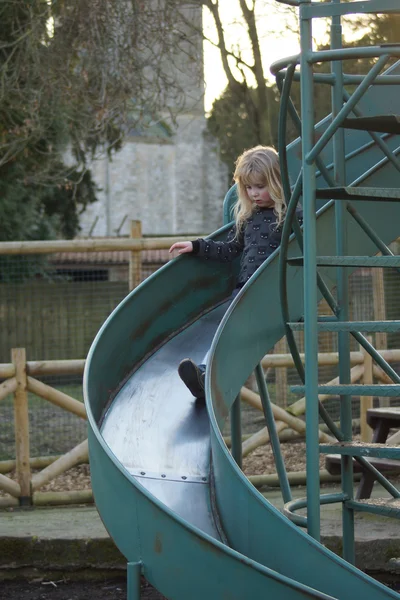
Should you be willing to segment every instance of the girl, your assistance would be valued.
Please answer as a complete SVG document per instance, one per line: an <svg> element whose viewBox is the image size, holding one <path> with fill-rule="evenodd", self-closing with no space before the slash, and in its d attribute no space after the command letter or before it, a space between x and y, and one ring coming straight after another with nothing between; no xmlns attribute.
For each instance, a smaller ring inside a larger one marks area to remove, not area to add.
<svg viewBox="0 0 400 600"><path fill-rule="evenodd" d="M232 300L258 268L275 250L280 245L282 225L287 211L282 189L278 154L273 147L257 146L244 152L237 160L234 179L237 184L238 199L234 209L235 224L223 243L207 239L199 239L189 242L178 242L172 245L169 252L178 249L178 254L191 253L209 260L230 261L241 254L241 265L236 287L231 298ZM204 399L205 364L196 365L191 359L184 359L180 364L178 370L180 377L195 397Z"/></svg>

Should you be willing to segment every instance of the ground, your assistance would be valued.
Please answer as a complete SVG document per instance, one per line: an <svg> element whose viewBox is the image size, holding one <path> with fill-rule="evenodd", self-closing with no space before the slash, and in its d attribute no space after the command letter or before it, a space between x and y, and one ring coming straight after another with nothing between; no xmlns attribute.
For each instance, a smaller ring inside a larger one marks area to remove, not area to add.
<svg viewBox="0 0 400 600"><path fill-rule="evenodd" d="M0 600L126 600L126 578L113 579L98 581L71 581L66 578L60 580L36 579L25 581L18 581L0 582ZM77 466L48 484L42 491L61 491L70 489L79 490L90 488L90 473L89 466L85 464ZM270 444L257 449L244 459L243 470L249 475L276 473ZM281 443L282 451L287 471L300 471L305 470L305 443L301 441ZM141 599L146 600L166 600L142 578ZM321 469L325 458L321 457Z"/></svg>
<svg viewBox="0 0 400 600"><path fill-rule="evenodd" d="M116 580L73 582L67 580L55 581L30 581L4 582L0 583L0 600L126 600L126 580L125 578ZM165 600L164 597L155 590L143 579L141 591L141 599L146 600Z"/></svg>

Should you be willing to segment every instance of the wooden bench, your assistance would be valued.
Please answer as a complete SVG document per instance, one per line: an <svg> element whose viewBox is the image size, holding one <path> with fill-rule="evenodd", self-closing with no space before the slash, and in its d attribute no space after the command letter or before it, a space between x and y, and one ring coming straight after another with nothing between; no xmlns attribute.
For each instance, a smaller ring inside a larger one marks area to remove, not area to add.
<svg viewBox="0 0 400 600"><path fill-rule="evenodd" d="M372 443L386 443L391 428L400 428L400 407L398 408L381 408L369 409L367 412L367 422L373 430ZM363 472L356 494L356 499L366 499L370 497L373 487L375 479L368 471L364 471L358 462L353 459L353 464L354 472ZM374 458L369 458L369 462L381 472L396 474L400 472L400 461ZM341 473L341 455L330 454L326 456L325 463L326 468L329 473L336 475Z"/></svg>

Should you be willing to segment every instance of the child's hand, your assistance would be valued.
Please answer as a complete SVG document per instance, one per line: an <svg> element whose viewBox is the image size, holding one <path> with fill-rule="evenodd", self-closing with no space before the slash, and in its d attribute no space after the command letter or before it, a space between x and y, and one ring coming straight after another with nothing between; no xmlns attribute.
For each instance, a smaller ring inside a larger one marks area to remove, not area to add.
<svg viewBox="0 0 400 600"><path fill-rule="evenodd" d="M192 242L188 241L184 241L180 242L177 242L172 245L169 250L169 253L171 253L175 250L178 250L177 254L180 255L186 253L191 253L193 250L193 246Z"/></svg>

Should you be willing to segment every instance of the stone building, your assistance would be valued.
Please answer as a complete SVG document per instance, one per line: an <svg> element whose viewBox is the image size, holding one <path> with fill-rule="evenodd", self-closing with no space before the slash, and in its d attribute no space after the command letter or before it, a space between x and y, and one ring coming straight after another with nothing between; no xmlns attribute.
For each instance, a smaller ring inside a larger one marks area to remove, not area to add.
<svg viewBox="0 0 400 600"><path fill-rule="evenodd" d="M141 220L143 234L164 235L186 233L204 233L213 231L222 224L222 202L229 183L226 166L219 159L217 142L207 133L203 99L204 93L202 40L199 33L198 40L190 39L190 53L184 54L172 67L175 71L184 91L184 102L180 97L180 109L174 126L160 119L141 129L135 128L128 134L122 149L109 160L107 156L101 157L91 165L93 176L100 189L97 202L89 206L81 218L81 235L104 236L127 235L129 231L129 223L131 219ZM193 5L187 8L190 23L195 23L200 31L202 20L201 8ZM195 49L195 61L192 57Z"/></svg>

